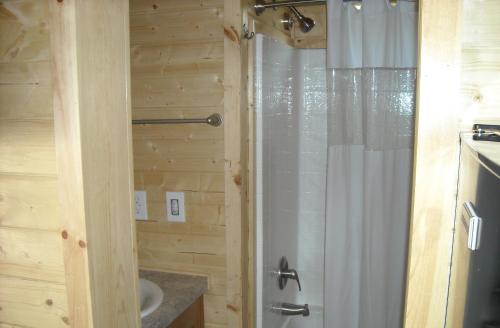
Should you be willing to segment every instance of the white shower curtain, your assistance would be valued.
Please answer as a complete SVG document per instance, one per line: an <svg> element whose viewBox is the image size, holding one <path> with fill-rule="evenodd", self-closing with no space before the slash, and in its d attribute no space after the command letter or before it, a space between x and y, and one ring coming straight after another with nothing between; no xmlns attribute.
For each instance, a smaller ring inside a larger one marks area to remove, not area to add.
<svg viewBox="0 0 500 328"><path fill-rule="evenodd" d="M328 89L328 156L326 234L325 247L325 328L398 328L402 326L408 225L409 214L414 112L415 108L416 25L417 10L415 2L401 1L394 7L386 0L365 0L360 11L342 0L328 0L328 44L327 55L329 68Z"/></svg>

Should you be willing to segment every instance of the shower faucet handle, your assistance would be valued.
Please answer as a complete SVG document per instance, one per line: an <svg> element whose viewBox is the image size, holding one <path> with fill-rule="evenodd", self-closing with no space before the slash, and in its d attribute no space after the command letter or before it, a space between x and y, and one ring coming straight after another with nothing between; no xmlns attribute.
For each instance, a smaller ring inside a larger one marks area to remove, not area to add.
<svg viewBox="0 0 500 328"><path fill-rule="evenodd" d="M301 286L299 276L296 270L294 269L289 269L288 264L287 258L283 256L280 260L279 269L277 272L279 289L283 290L284 289L288 281L288 279L294 280L296 281L298 285L299 291L301 291Z"/></svg>

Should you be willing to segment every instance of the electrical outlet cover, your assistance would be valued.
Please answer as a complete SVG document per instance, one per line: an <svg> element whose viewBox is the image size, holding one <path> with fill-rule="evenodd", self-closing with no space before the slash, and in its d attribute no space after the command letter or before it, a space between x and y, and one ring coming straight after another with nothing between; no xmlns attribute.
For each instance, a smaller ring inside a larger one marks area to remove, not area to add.
<svg viewBox="0 0 500 328"><path fill-rule="evenodd" d="M184 192L166 192L166 200L167 220L171 222L186 222L185 215Z"/></svg>
<svg viewBox="0 0 500 328"><path fill-rule="evenodd" d="M146 191L142 190L139 190L135 191L135 216L136 220L147 220L148 215L147 212L147 198Z"/></svg>

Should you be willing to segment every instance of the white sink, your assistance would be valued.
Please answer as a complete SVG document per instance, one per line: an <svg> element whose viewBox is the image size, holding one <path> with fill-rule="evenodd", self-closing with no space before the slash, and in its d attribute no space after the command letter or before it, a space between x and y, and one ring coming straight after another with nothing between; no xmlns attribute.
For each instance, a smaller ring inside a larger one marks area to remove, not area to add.
<svg viewBox="0 0 500 328"><path fill-rule="evenodd" d="M140 302L140 306L141 318L143 318L150 314L158 308L162 302L164 296L163 292L159 286L153 282L145 279L140 278L139 280Z"/></svg>

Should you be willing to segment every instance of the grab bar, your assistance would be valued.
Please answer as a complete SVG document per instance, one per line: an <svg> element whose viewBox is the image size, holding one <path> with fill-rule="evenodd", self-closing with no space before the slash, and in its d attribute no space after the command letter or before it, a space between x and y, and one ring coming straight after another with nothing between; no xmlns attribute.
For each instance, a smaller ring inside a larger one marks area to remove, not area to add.
<svg viewBox="0 0 500 328"><path fill-rule="evenodd" d="M220 126L223 122L223 118L219 113L215 113L205 118L196 118L174 119L144 119L132 120L132 124L136 125L139 124L192 124L190 123L207 124L216 127Z"/></svg>

